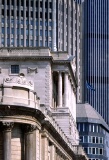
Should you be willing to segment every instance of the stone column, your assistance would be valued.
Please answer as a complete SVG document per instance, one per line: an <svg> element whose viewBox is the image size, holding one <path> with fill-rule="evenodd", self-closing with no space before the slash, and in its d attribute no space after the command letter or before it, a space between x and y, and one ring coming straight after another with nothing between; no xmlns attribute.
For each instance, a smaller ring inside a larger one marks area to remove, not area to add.
<svg viewBox="0 0 109 160"><path fill-rule="evenodd" d="M12 122L3 122L3 160L11 160L11 131L13 127L14 123Z"/></svg>
<svg viewBox="0 0 109 160"><path fill-rule="evenodd" d="M33 131L37 128L35 127L37 126L28 124L24 126L25 132L25 160L33 160Z"/></svg>
<svg viewBox="0 0 109 160"><path fill-rule="evenodd" d="M67 107L69 106L67 106L68 104L68 73L66 71L64 74L64 106Z"/></svg>
<svg viewBox="0 0 109 160"><path fill-rule="evenodd" d="M59 72L58 77L58 107L62 107L62 72Z"/></svg>
<svg viewBox="0 0 109 160"><path fill-rule="evenodd" d="M48 145L49 147L48 140L48 139L44 134L41 138L41 160L48 160Z"/></svg>
<svg viewBox="0 0 109 160"><path fill-rule="evenodd" d="M56 160L56 149L54 145L53 144L49 147L51 148L50 155L50 159L52 160Z"/></svg>

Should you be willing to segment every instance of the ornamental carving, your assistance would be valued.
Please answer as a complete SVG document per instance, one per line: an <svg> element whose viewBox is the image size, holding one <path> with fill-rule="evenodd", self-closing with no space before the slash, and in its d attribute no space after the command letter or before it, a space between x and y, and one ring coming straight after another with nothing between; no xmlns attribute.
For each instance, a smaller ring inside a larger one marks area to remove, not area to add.
<svg viewBox="0 0 109 160"><path fill-rule="evenodd" d="M32 68L28 67L27 70L28 73L34 72L37 73L37 68Z"/></svg>
<svg viewBox="0 0 109 160"><path fill-rule="evenodd" d="M13 86L22 86L22 85L26 88L34 89L34 84L31 80L27 80L24 76L23 77L21 73L20 75L16 77L17 76L13 77L6 77L4 80L4 85Z"/></svg>
<svg viewBox="0 0 109 160"><path fill-rule="evenodd" d="M2 124L3 130L7 130L11 131L14 125L14 123L13 122L3 121Z"/></svg>
<svg viewBox="0 0 109 160"><path fill-rule="evenodd" d="M25 133L32 132L35 130L36 130L37 126L36 128L36 125L26 124L24 125L23 126L23 131L24 129Z"/></svg>

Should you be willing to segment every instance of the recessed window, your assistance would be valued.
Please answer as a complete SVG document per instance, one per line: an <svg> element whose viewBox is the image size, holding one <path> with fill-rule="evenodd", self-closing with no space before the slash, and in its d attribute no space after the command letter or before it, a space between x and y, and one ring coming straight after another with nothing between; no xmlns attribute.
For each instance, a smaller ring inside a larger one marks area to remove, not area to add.
<svg viewBox="0 0 109 160"><path fill-rule="evenodd" d="M103 149L100 149L100 155L103 155Z"/></svg>
<svg viewBox="0 0 109 160"><path fill-rule="evenodd" d="M19 72L19 65L11 65L11 73L14 74L18 74Z"/></svg>

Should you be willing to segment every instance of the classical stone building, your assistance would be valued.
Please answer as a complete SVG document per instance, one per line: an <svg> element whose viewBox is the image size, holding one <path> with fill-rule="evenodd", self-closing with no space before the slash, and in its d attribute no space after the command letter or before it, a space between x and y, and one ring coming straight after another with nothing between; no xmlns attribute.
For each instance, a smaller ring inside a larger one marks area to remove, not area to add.
<svg viewBox="0 0 109 160"><path fill-rule="evenodd" d="M73 70L73 66L72 61L69 60L68 52L52 52L47 48L1 48L0 51L0 112L0 159L3 160L88 160L86 155L81 146L79 146L79 135L76 126L76 88L77 86L75 76Z"/></svg>

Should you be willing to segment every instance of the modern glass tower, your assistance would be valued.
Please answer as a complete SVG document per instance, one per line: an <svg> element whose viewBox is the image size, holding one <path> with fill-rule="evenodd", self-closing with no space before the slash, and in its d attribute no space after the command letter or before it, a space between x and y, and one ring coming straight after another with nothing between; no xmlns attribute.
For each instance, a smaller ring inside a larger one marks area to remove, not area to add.
<svg viewBox="0 0 109 160"><path fill-rule="evenodd" d="M79 10L77 11L78 6L77 5L74 0L63 0L65 1L59 0L1 0L0 3L0 47L36 47L41 46L50 47L52 51L68 51L69 54L74 54L77 52L76 47L78 34L77 30L77 26L79 29L79 27L76 22L80 20L79 19L77 20L77 15Z"/></svg>
<svg viewBox="0 0 109 160"><path fill-rule="evenodd" d="M84 100L93 106L100 114L109 125L109 0L85 0L84 5L84 65L85 63L84 70L84 85L86 96L85 94ZM86 80L90 86L96 90L94 91L93 89L86 87Z"/></svg>

